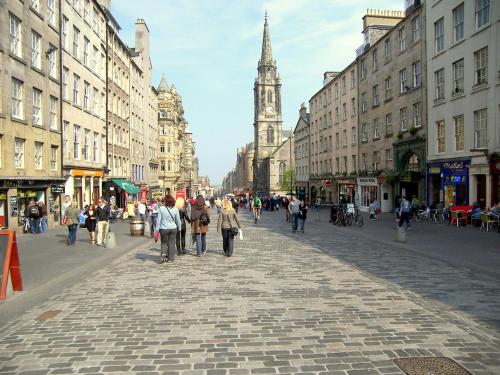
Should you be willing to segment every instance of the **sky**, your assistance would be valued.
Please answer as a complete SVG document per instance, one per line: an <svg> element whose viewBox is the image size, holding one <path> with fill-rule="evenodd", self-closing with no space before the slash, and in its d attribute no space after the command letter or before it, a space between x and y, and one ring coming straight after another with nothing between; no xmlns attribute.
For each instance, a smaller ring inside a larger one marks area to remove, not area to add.
<svg viewBox="0 0 500 375"><path fill-rule="evenodd" d="M185 116L196 143L196 151L200 164L199 175L209 175L212 184L220 184L224 176L235 166L237 150L253 140L253 87L261 51L264 15L267 10L273 54L282 80L282 101L283 129L294 129L301 103L306 102L322 87L323 72L341 70L355 59L355 51L362 43L362 18L368 8L403 10L405 0L139 0L111 0L111 10L121 27L120 37L132 48L134 44L135 20L143 17L150 31L150 50L153 69L153 85L157 87L163 74L169 84L173 83L182 96Z"/></svg>

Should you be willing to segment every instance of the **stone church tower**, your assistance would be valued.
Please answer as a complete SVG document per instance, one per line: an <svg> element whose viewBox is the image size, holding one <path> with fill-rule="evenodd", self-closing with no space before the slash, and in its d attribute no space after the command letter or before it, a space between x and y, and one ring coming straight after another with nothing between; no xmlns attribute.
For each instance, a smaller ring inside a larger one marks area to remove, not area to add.
<svg viewBox="0 0 500 375"><path fill-rule="evenodd" d="M279 148L282 142L282 124L281 101L281 80L277 71L276 61L272 58L272 53L268 22L266 12L264 27L261 57L258 63L258 75L254 84L254 143L255 151L253 163L253 187L254 193L259 192L266 192L268 176L266 176L266 170L262 166L263 161Z"/></svg>

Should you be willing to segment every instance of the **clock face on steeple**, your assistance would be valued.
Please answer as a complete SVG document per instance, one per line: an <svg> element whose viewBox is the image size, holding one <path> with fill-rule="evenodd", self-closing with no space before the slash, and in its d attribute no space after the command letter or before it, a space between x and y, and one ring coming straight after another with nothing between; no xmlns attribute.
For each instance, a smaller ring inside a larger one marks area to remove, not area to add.
<svg viewBox="0 0 500 375"><path fill-rule="evenodd" d="M272 114L274 110L273 106L267 106L266 108L266 112L270 114L271 112Z"/></svg>

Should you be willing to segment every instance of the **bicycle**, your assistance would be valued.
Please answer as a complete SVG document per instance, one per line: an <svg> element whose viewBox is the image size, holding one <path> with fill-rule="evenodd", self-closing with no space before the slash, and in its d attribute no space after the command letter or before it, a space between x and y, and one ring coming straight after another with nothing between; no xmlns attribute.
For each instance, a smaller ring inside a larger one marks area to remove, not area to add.
<svg viewBox="0 0 500 375"><path fill-rule="evenodd" d="M260 211L261 211L260 207L254 207L253 210L254 223L257 223L260 218Z"/></svg>
<svg viewBox="0 0 500 375"><path fill-rule="evenodd" d="M358 226L358 227L362 227L364 223L364 221L363 217L360 212L358 208L355 208L355 213L354 211L352 223Z"/></svg>

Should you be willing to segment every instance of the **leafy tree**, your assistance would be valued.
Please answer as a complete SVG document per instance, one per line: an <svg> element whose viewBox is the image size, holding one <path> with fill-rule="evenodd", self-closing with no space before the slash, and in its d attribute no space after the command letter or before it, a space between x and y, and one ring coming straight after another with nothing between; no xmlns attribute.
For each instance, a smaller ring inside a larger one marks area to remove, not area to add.
<svg viewBox="0 0 500 375"><path fill-rule="evenodd" d="M295 169L293 166L287 168L283 176L283 178L279 185L281 190L282 190L286 192L293 192L293 187L296 180L295 175Z"/></svg>

